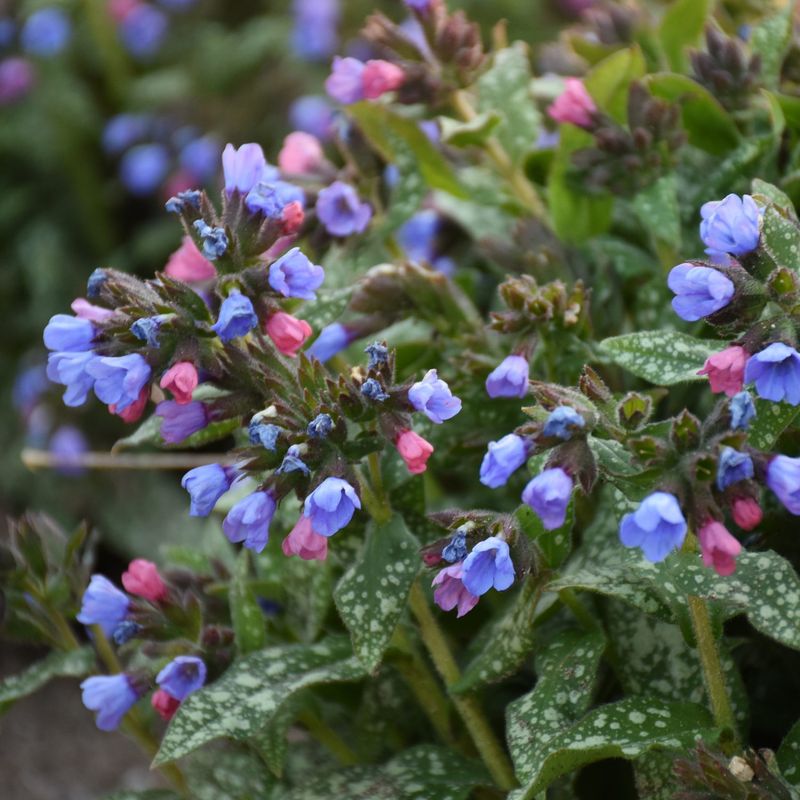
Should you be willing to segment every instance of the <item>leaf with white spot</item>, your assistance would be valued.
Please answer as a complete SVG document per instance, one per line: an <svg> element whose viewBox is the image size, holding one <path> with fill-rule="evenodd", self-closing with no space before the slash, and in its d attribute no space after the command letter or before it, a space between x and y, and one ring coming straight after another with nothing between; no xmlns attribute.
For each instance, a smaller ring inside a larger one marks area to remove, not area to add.
<svg viewBox="0 0 800 800"><path fill-rule="evenodd" d="M352 637L354 652L369 671L373 671L379 663L403 611L412 584L420 568L419 543L408 531L402 516L396 514L384 525L370 524L360 558L350 568L337 585L334 594L336 606Z"/></svg>
<svg viewBox="0 0 800 800"><path fill-rule="evenodd" d="M770 205L763 211L761 227L761 244L772 259L777 265L789 267L795 270L800 270L800 227L797 222L794 213L782 209L775 205Z"/></svg>
<svg viewBox="0 0 800 800"><path fill-rule="evenodd" d="M180 800L180 795L170 790L150 789L148 790L124 790L119 792L115 792L104 799L106 800ZM222 796L219 800L226 800ZM198 796L197 800L202 800Z"/></svg>
<svg viewBox="0 0 800 800"><path fill-rule="evenodd" d="M701 340L678 331L644 331L608 338L599 344L600 351L614 363L623 367L637 376L657 385L666 386L689 381L704 380L703 376L696 375L708 357L723 348L724 343L714 340Z"/></svg>
<svg viewBox="0 0 800 800"><path fill-rule="evenodd" d="M794 421L800 413L800 406L793 406L787 403L777 403L759 398L755 399L756 415L748 430L748 442L752 447L762 450L771 450L778 438Z"/></svg>
<svg viewBox="0 0 800 800"><path fill-rule="evenodd" d="M243 548L238 555L229 590L229 602L237 648L240 653L245 654L263 648L266 643L266 626L263 613L257 602L255 594L250 583L249 558L249 551Z"/></svg>
<svg viewBox="0 0 800 800"><path fill-rule="evenodd" d="M759 55L761 59L760 78L769 89L779 85L781 67L791 40L793 15L795 0L787 0L758 24L753 27L750 38L750 44L752 52Z"/></svg>
<svg viewBox="0 0 800 800"><path fill-rule="evenodd" d="M358 680L364 676L364 670L359 661L352 656L349 642L343 637L332 637L316 645L287 645L268 648L245 656L234 663L219 680L192 694L181 706L169 726L153 763L157 766L181 757L214 739L228 737L242 741L255 737L271 723L295 693L315 685Z"/></svg>
<svg viewBox="0 0 800 800"><path fill-rule="evenodd" d="M788 782L800 790L800 721L794 724L781 743L776 755L781 772Z"/></svg>
<svg viewBox="0 0 800 800"><path fill-rule="evenodd" d="M266 800L274 783L263 762L254 752L228 746L201 751L181 764L189 785L191 800Z"/></svg>
<svg viewBox="0 0 800 800"><path fill-rule="evenodd" d="M677 181L675 173L669 173L638 193L633 200L633 208L646 230L650 230L656 239L667 244L676 250L681 247L681 225Z"/></svg>

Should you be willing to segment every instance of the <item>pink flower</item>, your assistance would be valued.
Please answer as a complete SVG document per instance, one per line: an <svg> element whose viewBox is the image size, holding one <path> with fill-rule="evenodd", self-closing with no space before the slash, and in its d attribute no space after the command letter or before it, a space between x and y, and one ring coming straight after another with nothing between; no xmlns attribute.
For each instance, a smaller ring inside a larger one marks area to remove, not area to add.
<svg viewBox="0 0 800 800"><path fill-rule="evenodd" d="M305 213L300 202L294 201L284 205L281 213L282 231L285 237L291 236L297 232L304 221Z"/></svg>
<svg viewBox="0 0 800 800"><path fill-rule="evenodd" d="M324 160L323 149L318 139L311 134L301 131L295 131L286 136L281 150L278 157L279 168L284 172L292 174L303 174L316 171L322 164Z"/></svg>
<svg viewBox="0 0 800 800"><path fill-rule="evenodd" d="M462 562L458 562L443 569L437 574L432 583L435 588L434 595L434 601L443 611L449 611L457 607L457 617L461 617L470 611L478 603L479 597L469 592L462 582Z"/></svg>
<svg viewBox="0 0 800 800"><path fill-rule="evenodd" d="M565 82L565 89L562 93L551 105L548 109L548 113L553 120L562 123L570 123L578 127L587 128L591 126L597 107L585 87L582 81L576 78L567 78Z"/></svg>
<svg viewBox="0 0 800 800"><path fill-rule="evenodd" d="M198 373L193 363L186 361L176 363L165 372L159 384L162 389L169 390L178 404L184 405L192 401L194 389L198 386Z"/></svg>
<svg viewBox="0 0 800 800"><path fill-rule="evenodd" d="M732 515L735 523L744 530L749 531L753 529L759 525L763 517L763 513L759 504L755 498L747 496L740 496L734 498L732 502Z"/></svg>
<svg viewBox="0 0 800 800"><path fill-rule="evenodd" d="M94 322L103 322L112 316L115 312L90 303L85 298L77 298L71 303L71 308L77 317L90 320Z"/></svg>
<svg viewBox="0 0 800 800"><path fill-rule="evenodd" d="M164 270L165 274L172 278L188 283L197 282L213 279L216 275L216 268L200 252L190 237L185 236L179 249L172 253Z"/></svg>
<svg viewBox="0 0 800 800"><path fill-rule="evenodd" d="M366 99L374 100L386 93L397 89L402 85L405 79L405 73L401 68L390 62L383 60L368 60L361 75L363 94Z"/></svg>
<svg viewBox="0 0 800 800"><path fill-rule="evenodd" d="M154 709L164 721L170 721L180 705L180 701L170 695L162 689L157 689L151 697L151 704Z"/></svg>
<svg viewBox="0 0 800 800"><path fill-rule="evenodd" d="M155 564L145 559L136 559L130 562L127 571L123 573L121 580L125 590L131 594L136 595L152 602L159 602L167 597L167 588L162 579Z"/></svg>
<svg viewBox="0 0 800 800"><path fill-rule="evenodd" d="M112 404L108 406L109 412L118 416L125 422L129 424L137 421L142 417L150 396L150 388L148 384L141 389L138 399L132 403L120 412L116 410L116 404Z"/></svg>
<svg viewBox="0 0 800 800"><path fill-rule="evenodd" d="M736 557L740 554L742 547L738 540L730 534L723 524L715 520L709 520L700 528L699 535L703 562L706 567L713 567L720 576L728 576L734 573L736 568Z"/></svg>
<svg viewBox="0 0 800 800"><path fill-rule="evenodd" d="M426 462L434 450L433 446L422 437L410 429L405 429L395 439L395 445L411 474L418 474L426 471Z"/></svg>
<svg viewBox="0 0 800 800"><path fill-rule="evenodd" d="M292 357L296 356L298 350L312 333L312 329L306 321L298 319L288 313L280 311L270 316L266 323L266 332L273 341L279 351L284 354Z"/></svg>
<svg viewBox="0 0 800 800"><path fill-rule="evenodd" d="M709 357L706 361L704 367L696 374L708 376L711 390L714 393L724 392L727 396L732 397L742 390L745 366L749 356L745 349L737 345L733 345Z"/></svg>
<svg viewBox="0 0 800 800"><path fill-rule="evenodd" d="M327 557L328 542L327 537L317 533L313 530L311 518L301 515L293 529L282 542L282 551L287 556L295 555L305 560L317 560L324 561Z"/></svg>

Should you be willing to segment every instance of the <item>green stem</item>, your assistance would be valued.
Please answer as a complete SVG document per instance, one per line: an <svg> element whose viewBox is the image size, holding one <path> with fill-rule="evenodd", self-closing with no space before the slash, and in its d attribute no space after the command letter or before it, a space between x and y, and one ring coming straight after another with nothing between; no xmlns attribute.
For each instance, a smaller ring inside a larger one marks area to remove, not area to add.
<svg viewBox="0 0 800 800"><path fill-rule="evenodd" d="M513 788L517 785L512 766L504 749L494 733L476 699L472 697L453 695L452 700L468 731L480 755L497 785L507 791ZM421 635L436 668L447 687L456 683L460 678L460 671L443 633L430 609L426 598L418 583L414 583L410 596L410 607L420 626Z"/></svg>
<svg viewBox="0 0 800 800"><path fill-rule="evenodd" d="M359 760L356 754L338 734L311 711L303 711L299 717L299 721L306 727L310 734L328 749L339 761L343 765L348 766L357 764Z"/></svg>
<svg viewBox="0 0 800 800"><path fill-rule="evenodd" d="M83 4L91 32L104 63L104 72L106 79L109 96L120 103L126 92L129 76L128 66L125 54L119 43L113 22L103 0L84 0Z"/></svg>
<svg viewBox="0 0 800 800"><path fill-rule="evenodd" d="M599 629L599 624L578 598L572 589L568 588L559 591L558 596L561 601L573 614L580 623L583 628L588 631L593 631Z"/></svg>

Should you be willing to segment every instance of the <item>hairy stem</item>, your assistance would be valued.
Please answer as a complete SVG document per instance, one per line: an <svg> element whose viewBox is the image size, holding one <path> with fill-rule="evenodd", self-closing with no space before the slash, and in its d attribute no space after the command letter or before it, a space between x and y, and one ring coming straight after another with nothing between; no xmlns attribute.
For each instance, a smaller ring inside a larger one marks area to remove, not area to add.
<svg viewBox="0 0 800 800"><path fill-rule="evenodd" d="M311 735L331 752L343 766L348 766L357 764L359 760L357 755L339 735L316 715L310 711L306 710L300 714L299 720L306 728Z"/></svg>

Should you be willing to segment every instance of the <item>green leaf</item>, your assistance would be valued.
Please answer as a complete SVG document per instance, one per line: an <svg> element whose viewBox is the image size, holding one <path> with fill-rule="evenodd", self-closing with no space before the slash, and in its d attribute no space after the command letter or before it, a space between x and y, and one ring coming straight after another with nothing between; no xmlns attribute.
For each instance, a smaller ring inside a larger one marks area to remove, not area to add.
<svg viewBox="0 0 800 800"><path fill-rule="evenodd" d="M642 331L609 338L599 343L599 351L609 357L612 362L623 367L638 377L660 386L666 386L689 381L704 380L697 373L709 356L721 349L721 343L714 340L702 340L686 334L673 331Z"/></svg>
<svg viewBox="0 0 800 800"><path fill-rule="evenodd" d="M555 530L546 530L539 516L528 505L522 505L517 509L516 516L524 532L536 545L545 559L547 568L556 568L560 566L572 550L572 532L575 516L574 503L571 498L567 510L564 524Z"/></svg>
<svg viewBox="0 0 800 800"><path fill-rule="evenodd" d="M336 606L352 637L354 651L367 670L372 671L378 666L406 604L408 593L419 570L419 542L408 531L402 516L395 514L390 521L382 525L371 522L360 557L341 579L334 592Z"/></svg>
<svg viewBox="0 0 800 800"><path fill-rule="evenodd" d="M778 87L781 67L790 43L792 30L792 23L795 0L784 0L783 7L764 19L752 29L749 42L751 53L761 55L761 65L760 78L769 90Z"/></svg>
<svg viewBox="0 0 800 800"><path fill-rule="evenodd" d="M783 777L796 788L800 789L800 720L792 726L792 727L783 740L776 754L778 764L781 770Z"/></svg>
<svg viewBox="0 0 800 800"><path fill-rule="evenodd" d="M776 186L760 179L756 178L751 182L751 193L757 200L763 198L762 203L764 206L770 203L776 206L789 217L796 217L794 206L790 197Z"/></svg>
<svg viewBox="0 0 800 800"><path fill-rule="evenodd" d="M503 121L503 117L498 113L494 111L479 114L468 122L463 122L447 117L438 117L442 141L451 146L458 147L480 146L484 144L498 125Z"/></svg>
<svg viewBox="0 0 800 800"><path fill-rule="evenodd" d="M160 435L161 418L154 415L151 415L131 434L116 441L112 447L112 452L119 452L142 446L160 446L163 444Z"/></svg>
<svg viewBox="0 0 800 800"><path fill-rule="evenodd" d="M265 768L263 762L253 753L238 748L228 747L222 748L218 747L211 750L206 750L191 757L186 764L184 769L189 787L191 800L266 800L273 785L273 780Z"/></svg>
<svg viewBox="0 0 800 800"><path fill-rule="evenodd" d="M706 21L715 4L709 0L677 0L669 6L663 18L659 30L659 38L670 67L677 72L685 71L688 65L687 48L698 44L702 36Z"/></svg>
<svg viewBox="0 0 800 800"><path fill-rule="evenodd" d="M629 87L632 81L642 78L646 72L646 65L641 51L637 46L627 49L619 50L601 61L587 73L584 79L585 86L599 107L604 110L618 122L623 123L627 122L627 110Z"/></svg>
<svg viewBox="0 0 800 800"><path fill-rule="evenodd" d="M630 451L621 443L614 440L600 439L594 436L588 436L587 442L599 465L606 471L613 475L630 476L638 474L640 470L632 462Z"/></svg>
<svg viewBox="0 0 800 800"><path fill-rule="evenodd" d="M489 121L494 114L501 118L495 133L515 166L519 165L527 153L533 149L541 128L541 115L530 93L531 72L527 45L516 41L512 46L495 52L492 67L480 77L477 85L479 97L478 108L488 116Z"/></svg>
<svg viewBox="0 0 800 800"><path fill-rule="evenodd" d="M669 73L657 73L646 77L645 83L654 96L673 102L679 102L681 109L683 126L687 133L690 144L714 155L721 156L738 146L742 140L732 117L708 90L685 75Z"/></svg>
<svg viewBox="0 0 800 800"><path fill-rule="evenodd" d="M171 790L153 789L147 790L125 790L117 792L107 796L104 800L180 800L180 796ZM198 796L197 800L202 800ZM224 800L224 798L219 799Z"/></svg>
<svg viewBox="0 0 800 800"><path fill-rule="evenodd" d="M236 640L237 649L242 654L246 654L264 647L266 643L266 627L263 613L258 605L255 594L250 583L250 562L248 550L242 549L238 555L235 568L230 585L229 596L229 603Z"/></svg>
<svg viewBox="0 0 800 800"><path fill-rule="evenodd" d="M681 232L680 211L677 192L677 179L675 174L669 174L661 177L648 187L637 194L633 200L633 208L646 231L650 230L656 239L664 242L675 249L679 249L681 245Z"/></svg>
<svg viewBox="0 0 800 800"><path fill-rule="evenodd" d="M666 749L681 750L691 746L698 737L710 742L717 738L709 712L697 704L672 702L638 696L595 708L578 723L555 735L548 741L545 753L534 750L528 754L527 764L531 769L531 776L522 789L509 793L509 800L531 800L558 777L593 762L610 758L634 759L649 751Z"/></svg>
<svg viewBox="0 0 800 800"><path fill-rule="evenodd" d="M287 792L281 800L329 800L333 798L345 798L349 800L467 800L475 786L490 783L481 766L462 757L450 750L428 745L421 745L407 750L382 766L358 766L312 777L300 787Z"/></svg>
<svg viewBox="0 0 800 800"><path fill-rule="evenodd" d="M792 424L800 413L800 407L781 402L777 403L760 398L756 398L755 402L756 412L756 417L750 425L748 432L748 440L750 445L760 450L770 450L784 430Z"/></svg>
<svg viewBox="0 0 800 800"><path fill-rule="evenodd" d="M95 668L96 662L94 650L88 646L65 652L51 652L48 656L29 667L22 673L8 677L0 681L0 713L6 712L14 702L35 692L55 677L83 677Z"/></svg>
<svg viewBox="0 0 800 800"><path fill-rule="evenodd" d="M800 227L793 212L786 211L773 204L763 210L761 227L762 237L762 245L777 265L789 267L796 270L800 270Z"/></svg>
<svg viewBox="0 0 800 800"><path fill-rule="evenodd" d="M240 658L214 683L192 694L181 706L167 730L152 765L156 766L180 758L212 740L227 736L242 741L255 737L271 723L297 692L315 685L358 680L365 675L359 660L351 656L350 643L343 637L332 637L321 643L312 645L286 645L267 648Z"/></svg>
<svg viewBox="0 0 800 800"><path fill-rule="evenodd" d="M314 330L319 330L337 319L344 313L353 291L353 287L350 286L329 291L318 291L316 301L307 302L303 304L303 317Z"/></svg>

